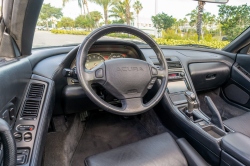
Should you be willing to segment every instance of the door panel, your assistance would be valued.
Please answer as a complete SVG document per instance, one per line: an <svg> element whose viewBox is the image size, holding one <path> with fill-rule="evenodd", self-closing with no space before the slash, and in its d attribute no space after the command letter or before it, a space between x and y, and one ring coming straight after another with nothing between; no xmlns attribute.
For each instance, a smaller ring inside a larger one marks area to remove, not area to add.
<svg viewBox="0 0 250 166"><path fill-rule="evenodd" d="M6 65L0 66L0 117L5 119L11 125L14 123L15 119L11 118L12 114L15 118L16 117L18 109L19 109L24 93L32 74L32 71L30 63L28 59L26 58L22 58L24 59L19 59L16 61L12 63Z"/></svg>
<svg viewBox="0 0 250 166"><path fill-rule="evenodd" d="M223 88L225 96L231 101L248 108L250 108L250 64L250 55L244 54L238 54L236 60L236 61L232 68L231 75L231 79Z"/></svg>

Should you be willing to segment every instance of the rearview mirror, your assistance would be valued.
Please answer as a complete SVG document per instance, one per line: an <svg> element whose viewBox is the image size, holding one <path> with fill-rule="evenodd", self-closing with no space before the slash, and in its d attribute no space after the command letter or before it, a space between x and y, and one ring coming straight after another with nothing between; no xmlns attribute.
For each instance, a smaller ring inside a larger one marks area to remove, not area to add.
<svg viewBox="0 0 250 166"><path fill-rule="evenodd" d="M197 0L195 1L199 1L211 3L226 3L230 0Z"/></svg>

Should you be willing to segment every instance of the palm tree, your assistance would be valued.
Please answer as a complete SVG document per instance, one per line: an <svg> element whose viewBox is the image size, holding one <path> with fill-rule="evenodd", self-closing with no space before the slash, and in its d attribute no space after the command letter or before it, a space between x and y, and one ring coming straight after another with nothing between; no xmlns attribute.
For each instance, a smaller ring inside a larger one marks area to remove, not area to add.
<svg viewBox="0 0 250 166"><path fill-rule="evenodd" d="M81 17L82 15L82 1L80 0L78 0L78 6L80 7L81 11Z"/></svg>
<svg viewBox="0 0 250 166"><path fill-rule="evenodd" d="M131 0L124 0L126 11L126 12L127 25L130 25L130 16L131 18L130 13L130 6Z"/></svg>
<svg viewBox="0 0 250 166"><path fill-rule="evenodd" d="M103 7L104 11L105 24L108 25L108 8L111 6L116 4L119 0L90 0L90 2L93 2Z"/></svg>
<svg viewBox="0 0 250 166"><path fill-rule="evenodd" d="M99 27L99 23L100 19L103 19L102 14L102 13L98 11L94 11L90 13L92 14L91 15L95 22L96 22L96 26Z"/></svg>
<svg viewBox="0 0 250 166"><path fill-rule="evenodd" d="M118 18L124 22L126 22L126 13L125 4L124 2L120 2L113 7L112 8L112 9L108 11L111 13L113 13L109 15L109 17L113 17Z"/></svg>
<svg viewBox="0 0 250 166"><path fill-rule="evenodd" d="M66 2L69 2L69 0L63 0L63 7L64 7Z"/></svg>
<svg viewBox="0 0 250 166"><path fill-rule="evenodd" d="M137 14L137 25L139 29L139 13L143 8L141 3L139 3L141 2L137 0L134 4L133 7Z"/></svg>
<svg viewBox="0 0 250 166"><path fill-rule="evenodd" d="M90 13L88 7L87 0L84 0L84 5L85 3L86 7L89 17L90 20L91 18Z"/></svg>
<svg viewBox="0 0 250 166"><path fill-rule="evenodd" d="M84 0L82 0L82 1L84 12L85 20L86 18L86 13L84 5L85 5L84 2Z"/></svg>

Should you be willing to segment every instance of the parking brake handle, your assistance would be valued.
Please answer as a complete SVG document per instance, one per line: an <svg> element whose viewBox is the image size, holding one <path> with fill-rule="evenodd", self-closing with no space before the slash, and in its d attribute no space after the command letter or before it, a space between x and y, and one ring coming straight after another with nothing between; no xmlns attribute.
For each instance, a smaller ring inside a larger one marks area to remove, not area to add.
<svg viewBox="0 0 250 166"><path fill-rule="evenodd" d="M224 131L225 131L224 125L223 124L222 119L219 112L217 108L210 97L206 96L205 97L205 102L209 109L212 114L211 123L212 123Z"/></svg>

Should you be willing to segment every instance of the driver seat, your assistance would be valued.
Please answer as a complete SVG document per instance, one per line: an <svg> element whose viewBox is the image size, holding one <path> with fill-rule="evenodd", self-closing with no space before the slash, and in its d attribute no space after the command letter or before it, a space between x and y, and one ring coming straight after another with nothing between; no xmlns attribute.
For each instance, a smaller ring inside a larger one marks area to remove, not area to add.
<svg viewBox="0 0 250 166"><path fill-rule="evenodd" d="M187 165L194 166L203 166L208 165L206 162L194 149L184 138L178 139L176 142L169 133L164 133L163 134L157 135L134 143L113 149L109 151L94 155L86 158L85 161L85 166L189 166Z"/></svg>

